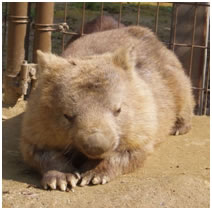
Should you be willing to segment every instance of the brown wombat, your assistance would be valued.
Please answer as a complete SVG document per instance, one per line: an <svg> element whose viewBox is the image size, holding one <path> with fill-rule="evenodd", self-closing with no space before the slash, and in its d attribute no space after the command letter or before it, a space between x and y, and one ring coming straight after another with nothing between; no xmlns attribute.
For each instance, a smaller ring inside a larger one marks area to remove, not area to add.
<svg viewBox="0 0 212 210"><path fill-rule="evenodd" d="M137 26L131 26L87 35L77 40L69 46L62 57L38 51L38 62L41 73L38 83L29 100L23 123L22 131L21 148L24 159L28 164L39 171L43 175L42 184L44 188L66 190L68 185L75 187L77 183L82 186L90 184L105 184L118 175L128 173L141 166L147 155L153 151L154 145L162 140L169 134L184 134L190 130L194 103L189 79L185 74L181 65L174 53L166 48L149 29Z"/></svg>
<svg viewBox="0 0 212 210"><path fill-rule="evenodd" d="M124 24L118 24L118 23L112 16L108 16L104 15L102 17L100 16L97 17L91 21L85 24L83 32L85 34L90 34L96 32L110 30L112 29L124 27ZM70 43L71 43L80 37L80 35L75 35L69 40L66 46L66 48L68 47Z"/></svg>

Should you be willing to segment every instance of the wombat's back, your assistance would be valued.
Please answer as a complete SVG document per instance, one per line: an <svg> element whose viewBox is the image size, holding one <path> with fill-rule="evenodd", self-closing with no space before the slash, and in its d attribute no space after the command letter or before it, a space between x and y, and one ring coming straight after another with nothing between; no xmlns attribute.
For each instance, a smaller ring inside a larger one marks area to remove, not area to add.
<svg viewBox="0 0 212 210"><path fill-rule="evenodd" d="M163 133L169 133L170 129L170 126L173 127L175 122L177 122L186 113L187 119L189 125L185 132L190 129L191 119L194 103L191 88L190 80L185 74L181 64L173 52L167 49L162 42L159 41L152 31L144 27L138 26L131 26L122 28L91 34L81 38L73 43L64 51L63 56L66 57L70 56L75 57L81 57L101 54L109 52L113 52L117 49L121 47L129 48L131 50L135 53L136 61L135 69L143 80L148 84L154 94L158 109L158 116L160 124L160 130L163 130Z"/></svg>

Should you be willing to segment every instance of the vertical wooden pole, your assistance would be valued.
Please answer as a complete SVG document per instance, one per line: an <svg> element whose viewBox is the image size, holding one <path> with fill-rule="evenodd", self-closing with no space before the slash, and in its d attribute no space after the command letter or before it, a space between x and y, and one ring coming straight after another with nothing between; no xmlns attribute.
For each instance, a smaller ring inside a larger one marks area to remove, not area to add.
<svg viewBox="0 0 212 210"><path fill-rule="evenodd" d="M17 90L16 77L20 71L21 69L21 65L24 59L25 53L24 48L24 44L26 32L26 28L28 21L27 11L28 3L9 3L9 13L8 18L9 22L8 27L8 35L7 58L7 65L6 74L4 80L4 93L3 102L10 105L14 105L17 101L20 96L20 94Z"/></svg>
<svg viewBox="0 0 212 210"><path fill-rule="evenodd" d="M36 3L36 11L35 30L34 46L33 53L33 62L37 63L36 53L37 49L39 49L45 52L51 52L51 25L53 24L54 8L54 3Z"/></svg>

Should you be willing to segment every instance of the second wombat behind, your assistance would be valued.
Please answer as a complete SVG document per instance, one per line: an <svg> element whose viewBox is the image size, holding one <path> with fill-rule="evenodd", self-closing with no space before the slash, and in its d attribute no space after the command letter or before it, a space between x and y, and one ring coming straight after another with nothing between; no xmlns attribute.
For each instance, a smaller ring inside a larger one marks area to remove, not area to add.
<svg viewBox="0 0 212 210"><path fill-rule="evenodd" d="M84 27L83 33L86 34L90 34L96 32L104 31L119 28L124 27L124 24L120 23L120 25L112 16L108 16L105 15L101 16L103 17L99 16L91 21L86 23ZM66 46L66 48L74 41L80 37L80 35L75 35L69 40Z"/></svg>

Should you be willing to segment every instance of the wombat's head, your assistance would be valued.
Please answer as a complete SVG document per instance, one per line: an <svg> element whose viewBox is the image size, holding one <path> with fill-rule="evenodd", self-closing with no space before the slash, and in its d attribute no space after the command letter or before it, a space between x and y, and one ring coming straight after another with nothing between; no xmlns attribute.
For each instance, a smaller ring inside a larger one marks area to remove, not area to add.
<svg viewBox="0 0 212 210"><path fill-rule="evenodd" d="M119 145L119 141L121 134L121 127L127 120L126 116L128 113L126 101L128 88L131 82L132 76L133 60L129 55L127 50L121 49L114 53L88 57L82 59L76 58L70 58L66 59L54 55L38 51L38 63L40 67L41 74L38 84L37 90L40 94L40 99L39 106L49 110L45 113L51 115L51 123L57 124L57 129L67 134L68 140L61 137L61 141L67 141L67 143L76 147L87 156L91 158L102 158L108 155Z"/></svg>

